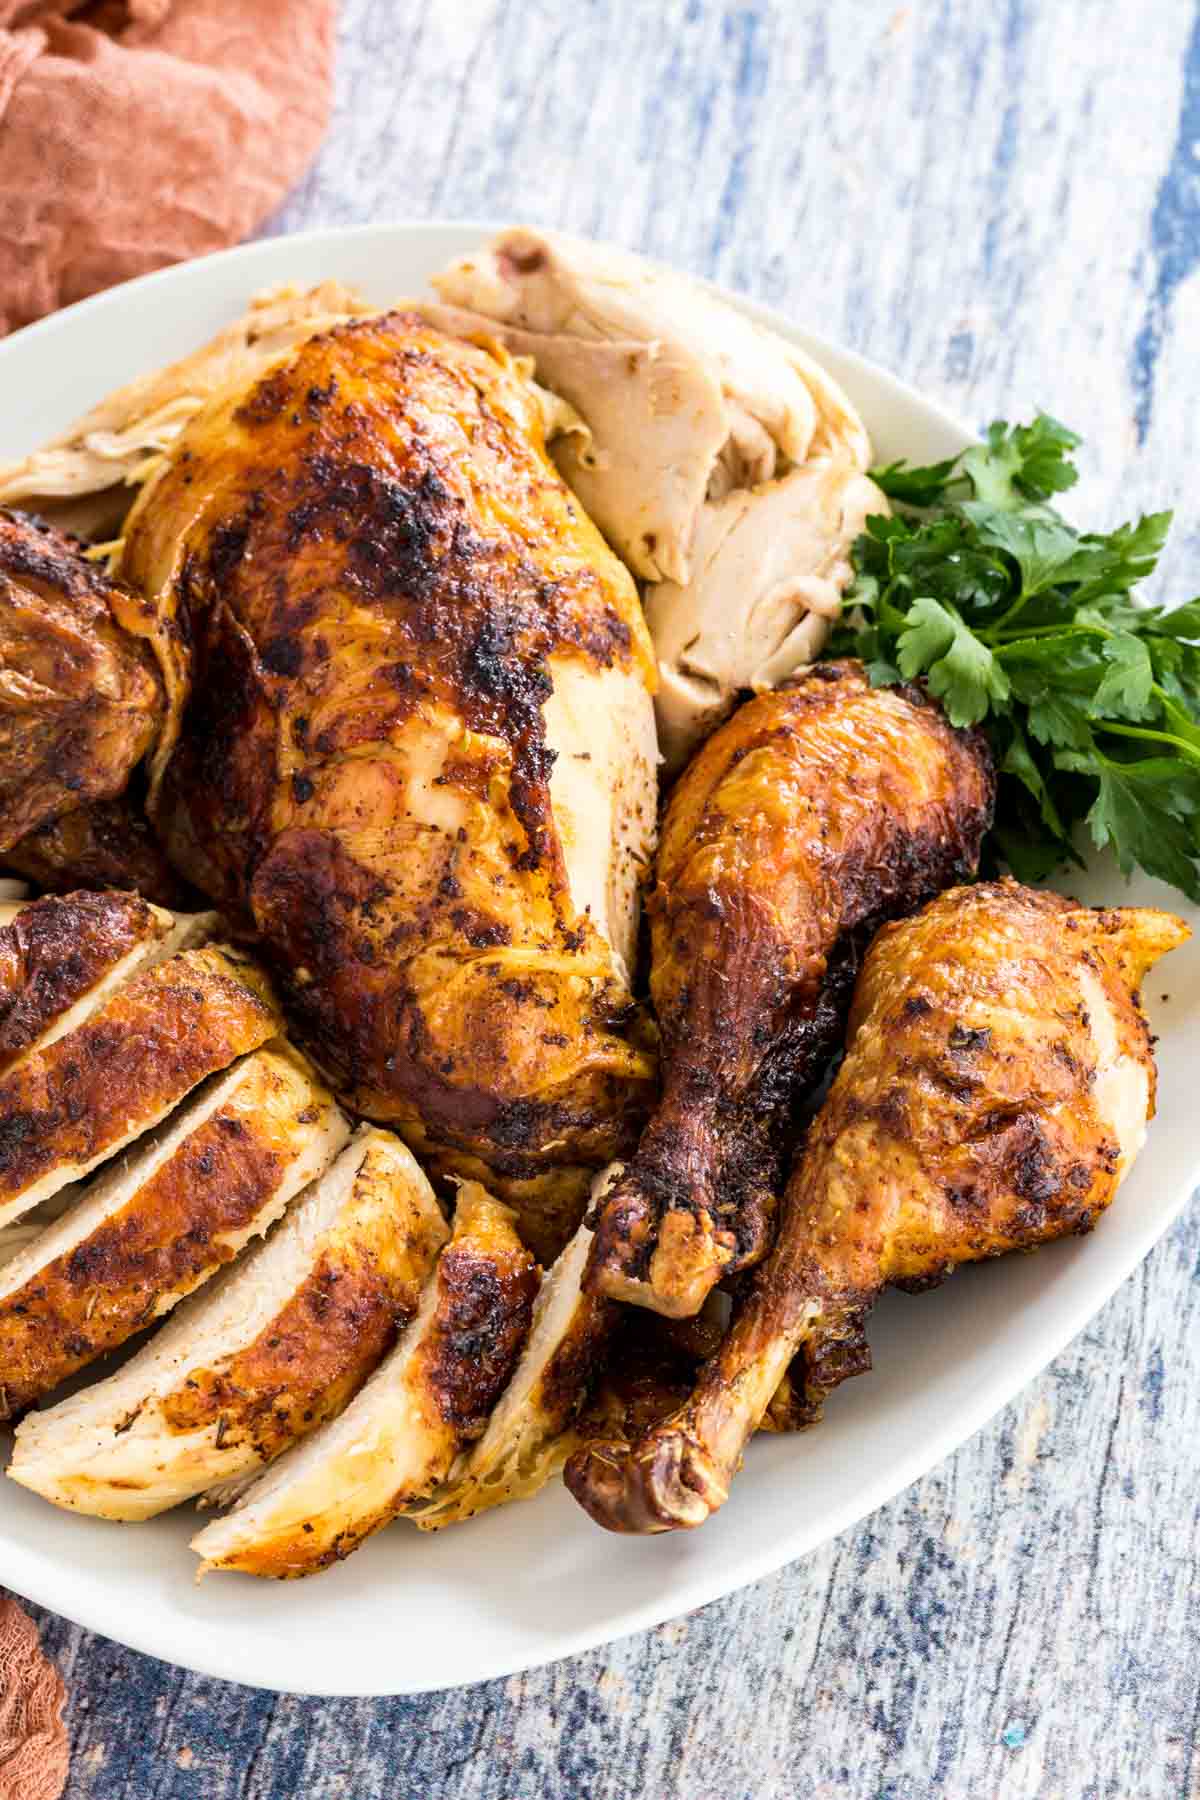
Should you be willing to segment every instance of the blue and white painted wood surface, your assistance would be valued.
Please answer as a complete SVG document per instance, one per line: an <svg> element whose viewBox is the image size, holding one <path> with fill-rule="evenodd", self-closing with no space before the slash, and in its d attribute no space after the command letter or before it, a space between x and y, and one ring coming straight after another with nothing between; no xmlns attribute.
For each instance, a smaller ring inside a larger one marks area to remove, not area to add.
<svg viewBox="0 0 1200 1800"><path fill-rule="evenodd" d="M1200 589L1200 392L1200 12L1193 0L373 0L343 0L338 114L323 157L271 228L435 215L530 218L619 240L771 302L893 367L973 422L1043 404L1087 434L1078 514L1103 519L1173 503L1182 514L1164 576L1175 591ZM901 1499L806 1561L673 1625L547 1670L447 1695L380 1703L283 1700L188 1676L45 1617L44 1634L71 1690L72 1800L819 1800L1179 1800L1200 1795L1200 1592L1197 1587L1197 1442L1200 1438L1200 1217L1195 1206L1080 1340L988 1429Z"/></svg>

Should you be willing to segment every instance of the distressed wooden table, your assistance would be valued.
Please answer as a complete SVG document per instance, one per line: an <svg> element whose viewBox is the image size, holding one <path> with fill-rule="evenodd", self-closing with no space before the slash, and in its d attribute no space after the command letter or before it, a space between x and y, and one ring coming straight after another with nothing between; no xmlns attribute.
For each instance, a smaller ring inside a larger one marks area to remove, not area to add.
<svg viewBox="0 0 1200 1800"><path fill-rule="evenodd" d="M431 215L525 217L618 240L761 297L892 366L973 422L1043 404L1087 435L1079 514L1101 520L1175 502L1182 514L1164 576L1176 590L1200 587L1200 417L1193 372L1200 313L1200 22L1191 0L745 0L344 0L338 114L322 159L271 229ZM44 1635L71 1689L72 1800L539 1800L784 1800L835 1795L861 1800L1174 1800L1200 1794L1196 1443L1200 1432L1200 1217L1195 1206L1083 1336L1017 1403L936 1472L859 1528L769 1580L664 1628L540 1672L446 1695L381 1703L284 1700L189 1676L44 1616Z"/></svg>

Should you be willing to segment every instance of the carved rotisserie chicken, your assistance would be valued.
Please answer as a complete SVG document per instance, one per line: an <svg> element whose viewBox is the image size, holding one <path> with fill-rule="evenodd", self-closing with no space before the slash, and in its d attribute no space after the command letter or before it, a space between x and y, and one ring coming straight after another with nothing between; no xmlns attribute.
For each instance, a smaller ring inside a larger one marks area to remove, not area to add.
<svg viewBox="0 0 1200 1800"><path fill-rule="evenodd" d="M17 1422L13 1478L58 1504L107 1518L147 1518L191 1496L234 1509L195 1539L204 1567L292 1577L331 1565L401 1513L433 1531L534 1491L557 1471L596 1520L624 1532L695 1526L722 1504L751 1433L812 1423L831 1388L869 1364L863 1322L884 1285L928 1285L959 1263L1088 1228L1130 1165L1153 1107L1154 1071L1136 983L1187 927L1149 909L1097 912L1007 882L967 889L993 812L994 772L983 735L954 729L923 687L873 687L859 662L811 663L851 577L851 547L868 514L885 511L863 422L826 370L711 294L616 251L513 228L435 279L439 299L380 314L339 284L269 296L187 359L108 397L62 438L0 472L0 501L42 504L93 548L34 518L0 511L0 866L57 896L0 908L0 1420ZM848 1013L847 1055L787 1180L802 1117L838 1050ZM61 1387L123 1344L133 1360L64 1400ZM649 891L649 1001L636 998L642 886ZM654 862L660 767L673 780Z"/></svg>
<svg viewBox="0 0 1200 1800"><path fill-rule="evenodd" d="M987 749L978 735L953 732L940 710L915 689L872 689L859 663L830 663L748 703L708 741L676 785L666 813L649 911L652 929L651 992L663 1037L664 1094L638 1150L600 1209L589 1277L595 1290L675 1316L694 1314L717 1281L756 1260L766 1247L792 1106L819 1079L839 1034L859 953L874 927L973 871L991 812L993 785Z"/></svg>
<svg viewBox="0 0 1200 1800"><path fill-rule="evenodd" d="M576 1223L589 1172L628 1145L652 1088L653 1058L627 1032L638 874L650 851L655 809L652 659L633 582L585 517L544 453L537 392L498 354L434 333L413 316L387 315L327 331L262 380L200 412L146 486L127 527L122 572L191 648L188 664L172 647L163 676L176 705L156 755L157 821L175 866L261 938L298 1032L359 1111L396 1124L435 1168L496 1179L519 1201L534 1248L551 1255Z"/></svg>
<svg viewBox="0 0 1200 1800"><path fill-rule="evenodd" d="M599 1439L575 1454L567 1469L568 1485L594 1518L614 1530L648 1532L698 1525L723 1503L748 1441L798 1353L796 1384L811 1418L832 1386L868 1365L862 1330L871 1307L886 1284L928 1286L960 1264L1092 1229L1139 1151L1154 1107L1155 1068L1137 989L1148 968L1190 934L1173 914L1142 908L1099 910L1008 881L949 891L914 918L884 927L869 951L856 989L843 1063L813 1124L787 1190L779 1236L732 1328L683 1407L633 1442Z"/></svg>

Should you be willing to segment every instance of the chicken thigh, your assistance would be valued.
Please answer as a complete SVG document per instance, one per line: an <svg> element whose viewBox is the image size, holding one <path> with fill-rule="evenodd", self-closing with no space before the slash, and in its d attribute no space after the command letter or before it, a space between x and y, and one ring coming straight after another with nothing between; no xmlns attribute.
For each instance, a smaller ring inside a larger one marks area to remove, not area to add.
<svg viewBox="0 0 1200 1800"><path fill-rule="evenodd" d="M1092 1229L1136 1157L1154 1109L1155 1067L1136 989L1151 965L1190 935L1181 919L1144 907L1090 910L1057 895L1005 881L954 890L937 898L917 917L885 927L867 954L850 1016L847 1053L788 1186L779 1238L727 1337L684 1406L633 1444L593 1441L568 1464L567 1484L595 1520L617 1531L657 1531L700 1524L723 1503L749 1437L764 1416L795 1356L810 1420L831 1388L868 1365L863 1334L866 1316L885 1284L926 1288L960 1264Z"/></svg>
<svg viewBox="0 0 1200 1800"><path fill-rule="evenodd" d="M710 739L675 787L666 814L650 911L652 934L651 990L663 1038L664 1093L637 1151L600 1210L589 1273L594 1290L677 1316L695 1313L719 1278L753 1262L765 1249L792 1105L820 1076L839 1033L860 946L875 926L974 870L992 806L993 780L986 746L978 735L953 731L936 705L915 688L871 688L860 664L823 664L777 692L750 701Z"/></svg>
<svg viewBox="0 0 1200 1800"><path fill-rule="evenodd" d="M215 400L188 425L146 484L126 528L121 572L174 631L163 674L173 709L155 761L153 809L173 862L263 941L297 1030L357 1111L395 1124L440 1174L483 1175L520 1206L531 1245L548 1262L577 1224L591 1171L628 1147L653 1088L654 1060L627 1027L639 873L650 852L655 810L654 663L633 583L562 482L543 449L540 399L506 356L438 334L410 315L386 315L338 327L312 339L257 382ZM181 668L175 643L191 642L191 670Z"/></svg>

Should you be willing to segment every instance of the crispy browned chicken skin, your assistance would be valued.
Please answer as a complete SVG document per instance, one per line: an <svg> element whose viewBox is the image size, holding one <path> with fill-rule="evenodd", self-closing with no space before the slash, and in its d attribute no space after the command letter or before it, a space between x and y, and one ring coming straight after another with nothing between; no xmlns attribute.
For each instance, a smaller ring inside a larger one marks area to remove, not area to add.
<svg viewBox="0 0 1200 1800"><path fill-rule="evenodd" d="M153 653L143 640L152 629L149 612L61 533L34 519L0 510L0 856L11 866L21 868L22 841L32 832L93 803L111 801L123 792L130 776L157 737L163 710L162 689ZM86 879L89 871L79 867L70 886Z"/></svg>
<svg viewBox="0 0 1200 1800"><path fill-rule="evenodd" d="M846 1058L815 1121L787 1191L779 1239L730 1332L685 1405L634 1443L595 1441L568 1463L566 1483L595 1520L615 1530L649 1532L700 1524L723 1503L746 1444L798 1352L808 1416L839 1381L863 1367L865 1317L885 1284L928 1286L964 1263L1091 1229L1140 1149L1154 1104L1155 1072L1148 1029L1137 1002L1137 985L1155 961L1190 935L1172 914L1139 908L1092 911L1059 896L1006 881L946 892L915 918L885 927L868 953L853 1001Z"/></svg>
<svg viewBox="0 0 1200 1800"><path fill-rule="evenodd" d="M189 681L181 645L192 640L191 698L159 798L157 819L175 865L259 933L279 975L293 1023L358 1111L395 1123L438 1169L478 1173L539 1194L525 1220L540 1254L551 1255L576 1221L588 1169L627 1147L652 1088L654 1063L626 1034L637 876L654 828L652 661L633 583L570 495L545 454L537 395L503 357L391 314L319 335L248 391L209 406L183 433L159 477L148 482L127 530L123 572L178 629L163 675L177 701ZM176 743L174 718L164 736L157 773Z"/></svg>
<svg viewBox="0 0 1200 1800"><path fill-rule="evenodd" d="M135 787L108 801L97 801L43 822L0 858L6 869L34 883L44 894L70 894L74 889L130 891L161 907L189 909L203 903L195 890L172 869L145 813L140 783L135 776Z"/></svg>
<svg viewBox="0 0 1200 1800"><path fill-rule="evenodd" d="M115 977L136 953L148 951L165 937L171 921L136 895L81 892L62 897L43 898L13 908L12 915L0 927L0 1076L78 1003Z"/></svg>
<svg viewBox="0 0 1200 1800"><path fill-rule="evenodd" d="M597 1225L590 1280L599 1291L676 1316L695 1313L716 1281L762 1255L781 1174L781 1138L795 1100L818 1078L838 1036L860 947L873 927L973 871L992 808L993 784L987 748L977 735L954 732L937 706L915 688L871 689L860 663L820 665L781 690L751 700L711 738L680 779L666 812L653 897L651 991L663 1037L665 1093L632 1161L612 1190Z"/></svg>

